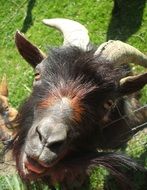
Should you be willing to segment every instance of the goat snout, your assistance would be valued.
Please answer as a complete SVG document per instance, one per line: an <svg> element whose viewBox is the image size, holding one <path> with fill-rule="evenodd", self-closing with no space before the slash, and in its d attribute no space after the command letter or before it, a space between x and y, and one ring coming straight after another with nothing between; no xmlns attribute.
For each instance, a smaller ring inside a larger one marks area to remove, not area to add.
<svg viewBox="0 0 147 190"><path fill-rule="evenodd" d="M56 128L48 134L44 134L43 128L39 127L41 128L37 127L36 131L39 137L39 139L42 143L45 146L43 147L48 147L46 148L50 149L50 151L58 153L61 150L65 143L67 136L67 134L66 129L65 129L61 126L60 125L58 129L56 129Z"/></svg>
<svg viewBox="0 0 147 190"><path fill-rule="evenodd" d="M31 135L30 136L28 143L26 141L26 152L28 156L36 160L40 163L46 167L48 167L53 164L56 160L60 159L60 156L64 154L65 151L64 150L66 145L67 133L67 128L65 125L61 124L57 124L53 126L54 127L46 125L42 126L41 125L36 127L35 132L35 134L33 129L33 134Z"/></svg>

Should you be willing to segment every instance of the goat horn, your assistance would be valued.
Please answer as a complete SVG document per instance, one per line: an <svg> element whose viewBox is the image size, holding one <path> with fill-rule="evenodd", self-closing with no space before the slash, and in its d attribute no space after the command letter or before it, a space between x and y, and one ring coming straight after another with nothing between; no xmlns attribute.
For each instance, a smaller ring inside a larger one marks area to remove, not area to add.
<svg viewBox="0 0 147 190"><path fill-rule="evenodd" d="M104 60L109 61L107 62L112 62L117 65L118 64L134 63L140 65L144 67L147 67L147 56L142 53L138 50L132 46L120 41L115 41L111 40L109 41L104 43L100 45L98 49L96 50L95 55L104 58Z"/></svg>
<svg viewBox="0 0 147 190"><path fill-rule="evenodd" d="M89 40L88 31L84 26L77 22L72 20L61 18L56 18L54 19L45 19L44 18L43 23L51 27L53 27L57 29L62 32L64 36L64 40L63 45L68 46L76 46L81 48L85 50L88 50L89 48Z"/></svg>

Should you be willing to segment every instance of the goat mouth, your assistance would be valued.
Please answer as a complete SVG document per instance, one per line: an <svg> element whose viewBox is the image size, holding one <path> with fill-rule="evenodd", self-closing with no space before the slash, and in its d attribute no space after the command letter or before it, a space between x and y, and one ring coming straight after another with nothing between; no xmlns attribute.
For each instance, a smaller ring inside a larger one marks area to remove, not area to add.
<svg viewBox="0 0 147 190"><path fill-rule="evenodd" d="M58 159L48 165L46 165L38 160L35 159L30 157L25 153L22 154L24 154L24 158L19 160L19 167L18 165L19 172L23 179L30 180L35 180L40 177L45 176L50 171L54 170L54 169L60 160L58 160Z"/></svg>
<svg viewBox="0 0 147 190"><path fill-rule="evenodd" d="M39 163L35 160L27 156L25 162L25 167L29 173L33 173L32 172L37 174L41 174L45 172L46 168L44 167Z"/></svg>
<svg viewBox="0 0 147 190"><path fill-rule="evenodd" d="M65 152L63 153L59 156L59 159L58 157L51 162L49 163L48 164L36 159L29 156L25 153L26 155L25 161L24 162L26 170L30 173L31 172L32 174L32 172L39 175L43 175L47 172L46 171L52 170L50 169L53 168L57 165L58 165L58 161L59 162L64 158L66 157L66 153Z"/></svg>
<svg viewBox="0 0 147 190"><path fill-rule="evenodd" d="M45 167L44 167L36 161L33 159L29 157L28 157L26 153L22 151L19 156L18 154L16 157L16 162L19 174L24 180L34 180L39 177L43 175L46 169Z"/></svg>
<svg viewBox="0 0 147 190"><path fill-rule="evenodd" d="M79 165L84 167L88 165L86 164L89 164L89 156L87 156L87 152L85 153L80 153L74 150L65 152L60 155L59 158L55 159L53 162L48 165L45 164L34 158L33 158L26 154L24 150L22 150L20 154L21 155L17 155L17 165L20 175L22 178L30 180L34 180L45 175L50 173L50 172L55 170L55 171L62 168L63 169L71 168L75 167Z"/></svg>
<svg viewBox="0 0 147 190"><path fill-rule="evenodd" d="M67 155L57 162L53 165L49 167L45 167L43 166L32 158L29 158L26 153L23 150L19 155L17 154L16 158L18 170L20 175L24 180L29 181L34 181L45 176L50 176L54 181L54 177L55 177L55 181L62 180L62 175L60 180L60 175L58 177L58 174L67 174L69 170L69 174L77 172L80 168L80 172L92 168L90 167L100 166L100 165L104 167L110 171L110 174L112 171L113 176L117 178L119 180L123 178L124 182L127 181L124 174L123 173L120 169L119 166L126 166L126 167L138 169L143 171L143 169L130 159L118 153L112 152L96 152L98 151L92 152L78 152L78 153L73 151L71 154Z"/></svg>

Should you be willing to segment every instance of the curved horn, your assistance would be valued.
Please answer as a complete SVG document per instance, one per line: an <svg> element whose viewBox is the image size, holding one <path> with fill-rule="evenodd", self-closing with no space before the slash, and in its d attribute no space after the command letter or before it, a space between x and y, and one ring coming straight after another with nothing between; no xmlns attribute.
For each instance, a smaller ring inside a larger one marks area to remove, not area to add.
<svg viewBox="0 0 147 190"><path fill-rule="evenodd" d="M63 45L68 46L76 46L81 48L85 50L88 50L89 40L88 31L84 26L77 22L72 20L60 18L57 18L53 19L45 19L44 18L43 23L51 27L53 27L57 29L62 32L64 36L64 40Z"/></svg>
<svg viewBox="0 0 147 190"><path fill-rule="evenodd" d="M112 62L117 65L118 64L133 63L146 67L147 67L147 56L142 53L138 50L132 46L120 41L115 41L111 40L109 41L104 43L100 45L96 52L95 53L96 56L99 56L103 58L107 61Z"/></svg>

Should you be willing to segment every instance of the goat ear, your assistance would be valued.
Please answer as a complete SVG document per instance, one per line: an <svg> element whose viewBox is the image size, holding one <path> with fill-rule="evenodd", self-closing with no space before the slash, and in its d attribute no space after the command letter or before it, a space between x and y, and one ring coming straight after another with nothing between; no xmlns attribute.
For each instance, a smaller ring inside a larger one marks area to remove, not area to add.
<svg viewBox="0 0 147 190"><path fill-rule="evenodd" d="M129 76L124 78L120 80L120 92L123 96L124 95L130 94L142 89L147 83L147 73L143 73L145 74L142 74L134 76Z"/></svg>
<svg viewBox="0 0 147 190"><path fill-rule="evenodd" d="M44 53L38 48L26 39L23 34L18 31L17 31L15 35L15 43L17 48L19 52L26 61L30 64L31 64L32 67L37 67L35 66L39 63L46 57Z"/></svg>
<svg viewBox="0 0 147 190"><path fill-rule="evenodd" d="M4 75L0 84L0 95L8 97L8 87L7 82L6 75Z"/></svg>

